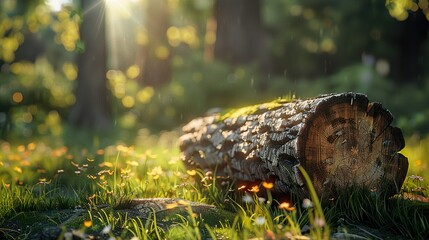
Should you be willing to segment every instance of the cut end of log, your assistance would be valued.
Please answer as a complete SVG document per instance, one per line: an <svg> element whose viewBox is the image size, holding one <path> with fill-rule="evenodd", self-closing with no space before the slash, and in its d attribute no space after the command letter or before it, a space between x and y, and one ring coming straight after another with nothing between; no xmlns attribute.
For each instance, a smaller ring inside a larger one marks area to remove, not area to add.
<svg viewBox="0 0 429 240"><path fill-rule="evenodd" d="M189 168L200 168L204 170L216 172L218 176L227 176L239 181L259 182L268 181L275 183L273 191L279 193L294 193L301 197L308 197L304 181L297 167L301 165L306 169L318 194L331 197L336 192L355 186L369 189L373 191L384 191L393 196L401 187L408 169L408 159L397 152L405 146L401 130L390 125L393 119L392 114L378 103L370 103L365 95L353 93L342 93L321 96L306 100L276 101L274 108L272 103L253 106L225 115L214 115L193 120L183 128L185 133L181 138L180 146L185 164Z"/></svg>
<svg viewBox="0 0 429 240"><path fill-rule="evenodd" d="M390 112L377 103L369 103L365 95L348 93L348 94L334 95L319 104L315 110L320 114L313 114L306 122L305 126L299 134L299 139L297 144L300 163L309 173L315 187L321 195L329 193L333 190L340 190L355 186L363 187L375 191L388 191L391 195L399 190L405 178L408 167L408 160L398 152L404 147L404 140L400 129L390 126L393 118Z"/></svg>

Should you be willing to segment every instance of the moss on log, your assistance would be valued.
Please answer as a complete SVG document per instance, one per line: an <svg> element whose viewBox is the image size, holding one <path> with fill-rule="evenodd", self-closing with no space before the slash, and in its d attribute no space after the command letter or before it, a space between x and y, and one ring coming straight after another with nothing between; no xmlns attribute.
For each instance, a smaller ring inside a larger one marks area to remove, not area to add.
<svg viewBox="0 0 429 240"><path fill-rule="evenodd" d="M305 100L281 100L240 109L223 115L217 114L195 119L183 127L184 134L180 139L180 147L185 165L189 168L200 168L206 171L216 171L217 176L229 177L240 182L256 182L269 181L274 183L274 193L293 193L301 197L308 197L303 178L297 167L301 164L307 171L318 194L324 196L332 196L337 191L355 186L367 188L373 191L386 191L391 195L397 192L404 180L408 169L408 159L398 152L405 145L401 130L390 125L393 119L392 114L379 103L370 103L365 95L353 93L323 95Z"/></svg>

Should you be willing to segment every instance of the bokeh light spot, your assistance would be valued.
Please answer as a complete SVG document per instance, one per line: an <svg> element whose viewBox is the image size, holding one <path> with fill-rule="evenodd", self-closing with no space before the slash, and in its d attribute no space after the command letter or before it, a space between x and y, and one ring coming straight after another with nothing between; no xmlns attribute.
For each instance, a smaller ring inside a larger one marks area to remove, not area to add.
<svg viewBox="0 0 429 240"><path fill-rule="evenodd" d="M170 53L168 49L164 46L158 46L155 50L155 56L160 59L163 60L167 59L168 58Z"/></svg>
<svg viewBox="0 0 429 240"><path fill-rule="evenodd" d="M130 96L124 96L126 97L122 98L122 103L124 107L129 108L133 107L135 103L135 101L134 97Z"/></svg>
<svg viewBox="0 0 429 240"><path fill-rule="evenodd" d="M22 93L20 92L16 92L15 93L14 92L12 96L12 100L14 103L18 103L17 104L22 102L24 98Z"/></svg>
<svg viewBox="0 0 429 240"><path fill-rule="evenodd" d="M141 103L145 104L149 102L154 94L154 89L151 87L145 87L137 93L137 100Z"/></svg>
<svg viewBox="0 0 429 240"><path fill-rule="evenodd" d="M77 77L77 68L74 64L70 63L64 63L62 69L65 76L68 80L72 80L72 81L76 79Z"/></svg>
<svg viewBox="0 0 429 240"><path fill-rule="evenodd" d="M140 45L144 45L143 46L148 44L149 40L147 33L144 31L138 31L135 38L136 43Z"/></svg>
<svg viewBox="0 0 429 240"><path fill-rule="evenodd" d="M137 65L133 65L131 66L127 69L126 74L128 78L133 79L137 78L140 74L140 69Z"/></svg>

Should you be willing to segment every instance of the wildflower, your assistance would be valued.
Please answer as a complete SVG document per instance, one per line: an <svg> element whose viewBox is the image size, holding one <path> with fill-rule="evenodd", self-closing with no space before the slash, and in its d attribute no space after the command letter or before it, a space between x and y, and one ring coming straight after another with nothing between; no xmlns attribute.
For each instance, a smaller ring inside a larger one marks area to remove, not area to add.
<svg viewBox="0 0 429 240"><path fill-rule="evenodd" d="M276 238L276 237L273 231L269 230L267 230L265 234L265 238L263 239L271 240L275 240Z"/></svg>
<svg viewBox="0 0 429 240"><path fill-rule="evenodd" d="M73 239L73 235L72 232L68 232L64 233L64 239L67 240L72 240Z"/></svg>
<svg viewBox="0 0 429 240"><path fill-rule="evenodd" d="M279 209L283 209L289 211L293 211L296 209L292 206L289 205L291 204L287 202L283 202L279 205Z"/></svg>
<svg viewBox="0 0 429 240"><path fill-rule="evenodd" d="M110 224L106 226L102 229L101 234L108 234L111 230L111 225Z"/></svg>
<svg viewBox="0 0 429 240"><path fill-rule="evenodd" d="M317 227L323 227L325 224L325 220L323 218L317 217L314 219L314 225Z"/></svg>
<svg viewBox="0 0 429 240"><path fill-rule="evenodd" d="M23 145L19 145L17 148L18 151L20 152L24 152L25 150L25 146Z"/></svg>
<svg viewBox="0 0 429 240"><path fill-rule="evenodd" d="M255 185L256 186L252 186L252 188L248 190L251 192L255 193L259 192L260 188L259 190L259 186Z"/></svg>
<svg viewBox="0 0 429 240"><path fill-rule="evenodd" d="M241 186L237 188L237 190L241 190L246 188L246 186L244 185Z"/></svg>
<svg viewBox="0 0 429 240"><path fill-rule="evenodd" d="M159 166L155 167L151 170L151 171L147 173L148 175L153 176L151 177L155 180L159 178L161 174L162 175L164 173L161 167Z"/></svg>
<svg viewBox="0 0 429 240"><path fill-rule="evenodd" d="M265 198L261 197L259 197L258 200L260 204L262 204L267 200Z"/></svg>
<svg viewBox="0 0 429 240"><path fill-rule="evenodd" d="M140 164L136 161L126 161L126 165L127 164L131 166L137 166Z"/></svg>
<svg viewBox="0 0 429 240"><path fill-rule="evenodd" d="M120 174L123 175L125 175L131 173L131 169L127 168L125 169L121 168L120 170Z"/></svg>
<svg viewBox="0 0 429 240"><path fill-rule="evenodd" d="M265 217L261 216L258 216L255 220L255 224L258 225L264 225L266 220L265 221Z"/></svg>
<svg viewBox="0 0 429 240"><path fill-rule="evenodd" d="M64 170L63 169L59 169L58 171L57 169L57 173L62 174L60 173L64 173Z"/></svg>
<svg viewBox="0 0 429 240"><path fill-rule="evenodd" d="M84 225L87 229L88 228L92 226L92 221L90 220L86 221L84 221Z"/></svg>
<svg viewBox="0 0 429 240"><path fill-rule="evenodd" d="M416 175L413 175L409 176L410 179L416 181L423 181L424 180L423 177Z"/></svg>
<svg viewBox="0 0 429 240"><path fill-rule="evenodd" d="M111 168L113 167L113 164L110 162L106 162L106 161L102 163L98 166L102 167L106 167Z"/></svg>
<svg viewBox="0 0 429 240"><path fill-rule="evenodd" d="M36 148L36 144L33 142L29 143L27 146L28 150L32 151L33 150Z"/></svg>
<svg viewBox="0 0 429 240"><path fill-rule="evenodd" d="M251 195L246 193L243 197L243 199L242 197L243 202L248 203L252 203L253 201L253 199Z"/></svg>
<svg viewBox="0 0 429 240"><path fill-rule="evenodd" d="M120 152L128 152L128 147L127 147L124 145L120 144L116 146L116 150Z"/></svg>
<svg viewBox="0 0 429 240"><path fill-rule="evenodd" d="M97 155L103 155L104 153L104 149L99 149L96 151Z"/></svg>
<svg viewBox="0 0 429 240"><path fill-rule="evenodd" d="M14 167L13 170L19 173L22 173L22 169L19 167Z"/></svg>
<svg viewBox="0 0 429 240"><path fill-rule="evenodd" d="M274 184L270 182L265 182L265 180L262 184L263 187L268 190L272 189L274 186Z"/></svg>
<svg viewBox="0 0 429 240"><path fill-rule="evenodd" d="M49 184L50 184L51 181L47 181L47 179L45 178L40 178L38 183L36 184L46 184L44 185Z"/></svg>
<svg viewBox="0 0 429 240"><path fill-rule="evenodd" d="M197 173L196 170L187 170L187 174L191 176L197 175L195 174Z"/></svg>
<svg viewBox="0 0 429 240"><path fill-rule="evenodd" d="M311 200L307 198L306 197L303 201L302 206L305 208L309 208L313 207L313 204Z"/></svg>

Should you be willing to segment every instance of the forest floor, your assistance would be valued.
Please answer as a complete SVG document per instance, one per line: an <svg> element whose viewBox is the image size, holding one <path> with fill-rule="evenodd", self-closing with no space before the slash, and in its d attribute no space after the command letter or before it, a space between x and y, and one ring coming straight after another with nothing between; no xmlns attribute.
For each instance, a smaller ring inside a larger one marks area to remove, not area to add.
<svg viewBox="0 0 429 240"><path fill-rule="evenodd" d="M70 144L58 138L40 138L25 142L0 142L0 238L13 239L96 239L388 239L427 239L429 235L429 195L428 150L429 138L408 138L406 146L402 153L409 158L410 167L406 181L399 194L389 199L359 190L352 190L332 201L319 203L319 199L292 200L284 201L272 197L269 189L273 187L266 183L256 186L241 188L215 177L205 176L202 172L186 170L181 162L177 142L180 133L175 131L152 135L146 129L138 130L135 140L130 145L119 141L112 144L105 144L103 138L92 138L89 145L73 138L78 144Z"/></svg>

